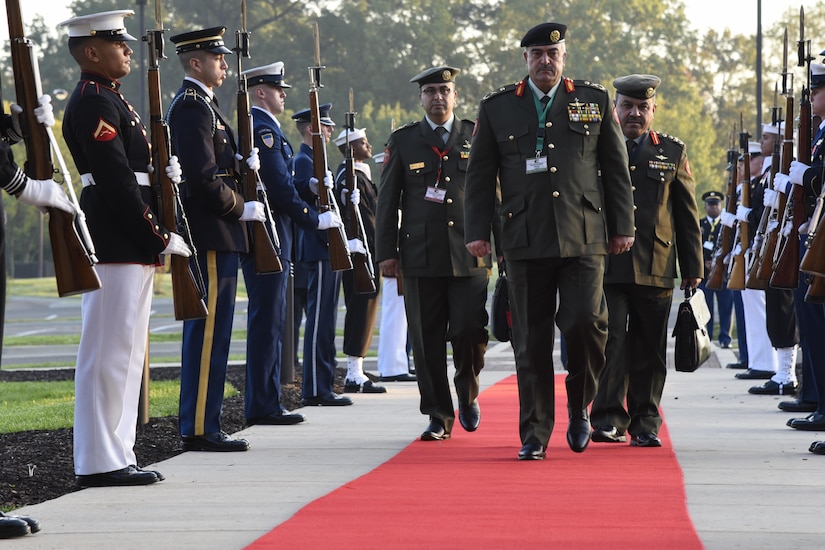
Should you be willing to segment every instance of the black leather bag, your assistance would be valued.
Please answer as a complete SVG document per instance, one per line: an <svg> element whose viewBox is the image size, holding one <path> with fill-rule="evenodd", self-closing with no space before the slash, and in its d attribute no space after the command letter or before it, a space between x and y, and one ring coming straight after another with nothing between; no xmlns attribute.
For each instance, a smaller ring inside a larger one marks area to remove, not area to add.
<svg viewBox="0 0 825 550"><path fill-rule="evenodd" d="M505 267L503 262L499 270L499 276L495 284L491 306L490 330L493 336L500 342L507 342L510 340L511 320L508 295L508 285Z"/></svg>
<svg viewBox="0 0 825 550"><path fill-rule="evenodd" d="M675 339L674 359L676 370L682 372L693 372L710 357L711 344L707 329L707 324L710 319L710 313L702 289L685 289L685 299L679 307L676 322L672 335Z"/></svg>

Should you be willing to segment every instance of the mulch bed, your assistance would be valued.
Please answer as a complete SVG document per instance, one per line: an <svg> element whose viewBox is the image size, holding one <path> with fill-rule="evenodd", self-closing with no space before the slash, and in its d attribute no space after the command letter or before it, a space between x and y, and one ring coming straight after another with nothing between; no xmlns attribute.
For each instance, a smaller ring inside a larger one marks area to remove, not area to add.
<svg viewBox="0 0 825 550"><path fill-rule="evenodd" d="M0 435L0 508L7 509L36 504L75 491L73 463L73 430L69 428L49 431L29 431ZM145 425L138 426L135 450L139 465L143 466L159 462L181 453L177 416L153 418ZM230 435L246 427L243 409L243 390L245 382L245 366L230 365L226 380L240 390L241 395L223 400L222 429ZM74 369L30 370L0 370L0 381L48 381L73 380ZM301 407L301 392L300 369L296 369L296 382L282 384L281 404L290 411ZM151 369L152 380L171 380L179 378L180 369L176 366ZM335 391L342 392L344 371L337 369Z"/></svg>

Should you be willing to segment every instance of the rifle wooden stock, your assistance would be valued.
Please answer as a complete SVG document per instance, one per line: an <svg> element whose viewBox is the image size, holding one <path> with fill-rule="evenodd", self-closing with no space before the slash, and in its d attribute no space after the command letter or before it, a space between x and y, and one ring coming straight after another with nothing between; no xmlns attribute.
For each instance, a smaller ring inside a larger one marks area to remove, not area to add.
<svg viewBox="0 0 825 550"><path fill-rule="evenodd" d="M725 283L725 277L727 273L727 268L726 261L733 247L734 233L733 228L729 227L723 225L717 237L717 241L714 249L710 271L706 285L707 288L714 290L721 290ZM731 166L731 171L726 192L726 211L731 214L735 214L737 201L736 198L736 186L738 178L737 155L735 150L728 153Z"/></svg>
<svg viewBox="0 0 825 550"><path fill-rule="evenodd" d="M187 230L178 231L177 227L179 195L177 186L166 174L165 169L169 162L170 153L169 138L169 129L163 117L161 100L160 73L155 54L155 40L163 41L162 32L153 38L144 38L149 44L151 60L147 75L150 118L150 127L152 158L152 163L155 169L150 176L153 180L153 188L158 189L159 216L162 224L167 230L179 232L188 241L194 254L195 250ZM170 270L172 285L174 313L177 320L199 319L207 317L208 311L204 301L204 295L191 270L189 259L180 255L170 254Z"/></svg>
<svg viewBox="0 0 825 550"><path fill-rule="evenodd" d="M353 266L355 282L355 292L360 293L374 293L376 290L374 269L367 239L359 206L354 204L350 199L347 204L348 215L346 223L346 229L347 235L361 240L368 253L351 252L351 258ZM350 198L357 185L352 148L348 144L345 162L345 182Z"/></svg>
<svg viewBox="0 0 825 550"><path fill-rule="evenodd" d="M24 168L27 175L33 179L40 180L53 179L55 174L50 152L50 140L46 128L38 122L33 112L40 96L39 81L32 43L24 34L20 2L16 0L6 0L7 15L17 102L23 110L20 116L27 158ZM63 297L100 289L101 282L93 266L95 260L84 245L75 223L75 215L55 208L48 208L49 219L48 224L58 295Z"/></svg>
<svg viewBox="0 0 825 550"><path fill-rule="evenodd" d="M817 276L812 276L804 299L805 302L816 304L825 304L825 277Z"/></svg>
<svg viewBox="0 0 825 550"><path fill-rule="evenodd" d="M749 229L749 223L739 219L734 239L733 251L739 251L731 257L727 288L731 290L744 290L746 286L746 252L750 246ZM742 130L740 134L740 147L743 151L743 174L740 200L740 204L746 208L751 208L751 183L750 156L748 140L749 135L744 131L742 118L740 114L740 126Z"/></svg>
<svg viewBox="0 0 825 550"><path fill-rule="evenodd" d="M807 274L825 277L825 237L822 237L822 233L825 228L822 223L825 223L825 216L822 216L822 209L825 204L825 187L824 185L822 191L816 200L816 205L811 221L810 227L813 228L808 234L806 249L800 264L800 271Z"/></svg>

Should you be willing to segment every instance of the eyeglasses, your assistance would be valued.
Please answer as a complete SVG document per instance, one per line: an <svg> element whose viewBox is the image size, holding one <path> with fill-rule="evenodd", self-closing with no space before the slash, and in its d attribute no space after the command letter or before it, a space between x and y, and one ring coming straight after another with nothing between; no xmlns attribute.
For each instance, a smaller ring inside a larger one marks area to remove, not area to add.
<svg viewBox="0 0 825 550"><path fill-rule="evenodd" d="M421 93L424 95L429 96L433 96L438 95L447 96L454 92L450 86L431 87L422 88Z"/></svg>

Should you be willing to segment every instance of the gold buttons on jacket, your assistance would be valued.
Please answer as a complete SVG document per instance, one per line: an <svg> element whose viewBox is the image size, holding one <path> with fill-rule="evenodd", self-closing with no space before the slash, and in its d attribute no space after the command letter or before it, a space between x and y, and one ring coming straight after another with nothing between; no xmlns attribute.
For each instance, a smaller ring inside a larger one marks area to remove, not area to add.
<svg viewBox="0 0 825 550"><path fill-rule="evenodd" d="M555 173L557 172L557 168L554 166L552 168L551 166L549 170L551 173Z"/></svg>
<svg viewBox="0 0 825 550"><path fill-rule="evenodd" d="M630 171L633 172L636 170L636 166L634 165L629 167Z"/></svg>
<svg viewBox="0 0 825 550"><path fill-rule="evenodd" d="M557 191L553 191L552 195L555 199L556 198L560 196L560 193Z"/></svg>
<svg viewBox="0 0 825 550"><path fill-rule="evenodd" d="M548 146L549 149L554 149L555 147L556 146L552 143L549 143Z"/></svg>
<svg viewBox="0 0 825 550"><path fill-rule="evenodd" d="M451 227L452 227L456 224L452 220L448 222L448 226Z"/></svg>
<svg viewBox="0 0 825 550"><path fill-rule="evenodd" d="M452 179L448 176L444 176L446 177L444 178L446 183L449 183L451 180Z"/></svg>
<svg viewBox="0 0 825 550"><path fill-rule="evenodd" d="M515 139L513 135L509 135L508 138L511 142L512 141Z"/></svg>
<svg viewBox="0 0 825 550"><path fill-rule="evenodd" d="M509 218L507 219L512 219L514 215L512 212L508 212L507 216Z"/></svg>
<svg viewBox="0 0 825 550"><path fill-rule="evenodd" d="M447 198L446 201L447 204L452 204L453 202L452 198Z"/></svg>

